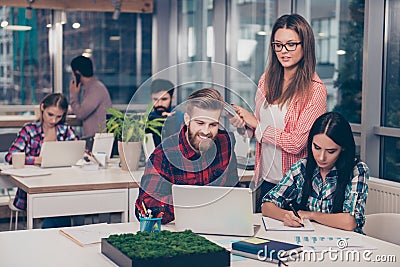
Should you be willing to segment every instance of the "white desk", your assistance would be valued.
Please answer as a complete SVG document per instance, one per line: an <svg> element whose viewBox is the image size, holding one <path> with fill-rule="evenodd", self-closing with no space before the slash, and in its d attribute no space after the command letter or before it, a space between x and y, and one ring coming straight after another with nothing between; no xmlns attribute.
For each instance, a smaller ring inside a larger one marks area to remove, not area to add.
<svg viewBox="0 0 400 267"><path fill-rule="evenodd" d="M11 183L27 192L27 229L33 229L33 218L39 218L72 215L91 214L114 212L122 212L122 222L133 222L137 220L134 214L135 205L134 205L139 193L138 184L144 172L144 168L133 172L123 171L114 164L105 169L100 169L96 171L86 171L77 167L59 168L48 169L52 175L26 177L8 176L0 175L0 184L6 184L9 188ZM250 181L253 175L253 171L246 171L238 169L239 176L241 177L241 181ZM0 164L0 169L10 168L9 164Z"/></svg>
<svg viewBox="0 0 400 267"><path fill-rule="evenodd" d="M71 215L91 214L115 212L122 212L122 222L128 222L129 206L128 192L130 187L134 188L139 186L131 176L130 172L123 171L118 167L111 167L94 171L89 171L76 167L69 167L67 168L54 168L50 169L51 175L27 177L8 176L8 179L15 185L27 192L27 228L32 230L33 224L33 219L38 218ZM137 172L133 172L134 179L141 179Z"/></svg>
<svg viewBox="0 0 400 267"><path fill-rule="evenodd" d="M98 267L107 266L117 266L100 252L100 244L89 245L82 248L66 237L59 233L58 229L34 229L25 231L3 232L0 233L0 258L1 266L53 266L64 267L94 266ZM326 255L323 262L297 262L293 261L289 262L289 266L336 266L340 265L349 266L398 266L400 259L400 246L392 244L369 237L361 237L371 244L379 249L373 250L370 258L374 258L378 255L395 255L398 262L386 263L367 262L363 259L359 262L331 261ZM246 258L239 258L233 256L231 266L237 267L268 266L276 266L276 264L268 263ZM257 234L258 237L272 238L283 241L289 241L293 239L294 232L266 232L262 227ZM337 235L358 236L357 233L344 231L315 224L316 230L315 235ZM114 224L113 227L117 227L123 232L136 232L139 227L139 223L125 223L121 224ZM205 236L209 239L226 246L228 240L239 240L244 237L215 236ZM175 230L173 225L163 226L164 230ZM260 216L256 215L254 221L260 225L261 221Z"/></svg>

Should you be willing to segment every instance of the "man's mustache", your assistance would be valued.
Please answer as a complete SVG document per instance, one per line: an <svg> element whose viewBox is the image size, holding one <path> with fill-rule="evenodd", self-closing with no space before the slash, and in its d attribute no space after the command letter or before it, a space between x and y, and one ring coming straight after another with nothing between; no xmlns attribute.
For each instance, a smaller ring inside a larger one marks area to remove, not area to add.
<svg viewBox="0 0 400 267"><path fill-rule="evenodd" d="M166 112L167 110L167 108L163 106L156 106L152 107L155 108L153 109L159 112Z"/></svg>

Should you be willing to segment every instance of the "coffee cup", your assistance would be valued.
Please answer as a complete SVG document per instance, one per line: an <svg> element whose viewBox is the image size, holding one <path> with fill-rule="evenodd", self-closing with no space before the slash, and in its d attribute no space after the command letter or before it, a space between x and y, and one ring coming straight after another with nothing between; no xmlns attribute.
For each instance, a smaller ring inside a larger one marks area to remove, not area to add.
<svg viewBox="0 0 400 267"><path fill-rule="evenodd" d="M13 153L12 154L12 164L14 169L19 169L24 168L25 164L25 153L23 152L15 152Z"/></svg>

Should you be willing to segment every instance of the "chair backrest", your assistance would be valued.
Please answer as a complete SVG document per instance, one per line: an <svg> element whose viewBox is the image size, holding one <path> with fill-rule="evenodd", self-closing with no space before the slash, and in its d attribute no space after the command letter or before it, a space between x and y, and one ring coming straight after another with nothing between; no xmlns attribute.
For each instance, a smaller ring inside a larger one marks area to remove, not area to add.
<svg viewBox="0 0 400 267"><path fill-rule="evenodd" d="M363 229L367 236L369 236L399 245L400 245L400 233L398 230L400 223L400 214L392 213L378 213L366 215L366 222Z"/></svg>
<svg viewBox="0 0 400 267"><path fill-rule="evenodd" d="M7 133L0 133L0 163L6 162L4 158L8 151L11 145L16 138L17 137L17 133L5 132Z"/></svg>
<svg viewBox="0 0 400 267"><path fill-rule="evenodd" d="M151 133L146 133L142 144L145 157L146 162L147 160L151 154L154 150L155 148L155 144L153 138L153 134Z"/></svg>

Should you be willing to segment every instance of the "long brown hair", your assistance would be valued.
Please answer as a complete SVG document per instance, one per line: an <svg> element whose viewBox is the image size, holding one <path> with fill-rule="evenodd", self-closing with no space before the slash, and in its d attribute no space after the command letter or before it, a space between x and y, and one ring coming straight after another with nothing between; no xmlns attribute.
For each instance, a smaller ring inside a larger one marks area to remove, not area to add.
<svg viewBox="0 0 400 267"><path fill-rule="evenodd" d="M68 109L68 102L64 95L60 93L53 93L48 95L42 100L40 104L40 108L44 110L49 107L56 107L60 109L64 112L62 117L60 121L56 124L63 124L65 123ZM40 122L43 123L43 111L41 109L40 117Z"/></svg>
<svg viewBox="0 0 400 267"><path fill-rule="evenodd" d="M269 51L269 63L266 71L264 89L264 93L267 103L270 104L277 101L280 106L291 101L296 96L301 99L303 108L310 96L309 92L311 87L310 86L315 70L316 63L315 48L315 41L312 29L308 22L301 16L297 14L292 14L290 15L284 15L277 19L273 26L270 42L271 48ZM291 29L299 35L303 52L303 56L297 65L297 70L293 78L285 91L283 93L284 69L280 63L275 52L272 48L272 43L274 40L276 31L282 28Z"/></svg>

